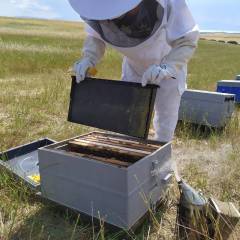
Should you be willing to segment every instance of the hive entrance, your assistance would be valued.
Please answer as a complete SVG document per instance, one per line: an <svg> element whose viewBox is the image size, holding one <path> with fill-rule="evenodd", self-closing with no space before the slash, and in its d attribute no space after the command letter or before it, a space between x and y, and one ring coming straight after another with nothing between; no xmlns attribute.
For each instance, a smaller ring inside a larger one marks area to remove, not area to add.
<svg viewBox="0 0 240 240"><path fill-rule="evenodd" d="M120 167L127 167L139 160L149 155L158 149L159 149L160 145L158 144L151 144L146 141L130 140L126 138L117 135L115 136L110 134L102 133L98 133L94 132L84 136L82 136L73 140L69 141L65 150L72 153L85 157L107 163L116 165Z"/></svg>

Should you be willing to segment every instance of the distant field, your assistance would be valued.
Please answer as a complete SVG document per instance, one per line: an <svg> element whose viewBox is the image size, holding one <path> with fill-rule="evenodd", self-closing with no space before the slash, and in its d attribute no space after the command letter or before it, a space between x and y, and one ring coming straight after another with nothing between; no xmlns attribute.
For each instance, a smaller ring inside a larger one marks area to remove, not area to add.
<svg viewBox="0 0 240 240"><path fill-rule="evenodd" d="M240 43L240 34L236 34L222 33L205 33L201 34L201 37L205 38L209 40L210 40L214 39L218 41L218 40L222 40L227 42L228 41L238 41L236 42Z"/></svg>
<svg viewBox="0 0 240 240"><path fill-rule="evenodd" d="M0 18L0 151L47 136L56 140L61 140L81 134L92 129L87 127L79 126L67 122L70 86L69 68L81 55L81 49L85 37L84 28L81 23L69 22L15 19L9 18ZM189 183L197 189L201 189L208 196L213 196L221 200L230 201L240 204L240 190L239 186L240 172L240 138L239 109L238 107L233 119L223 132L213 132L207 137L193 131L188 125L179 126L173 144L173 158L177 161L180 172ZM80 221L76 225L77 218L53 204L40 202L23 187L15 182L0 170L0 239L13 240L39 240L52 239L57 240L122 239L119 234L110 232L106 229L94 232L91 225L86 225ZM240 46L208 41L200 41L198 50L189 65L188 84L190 88L215 91L217 81L223 79L233 79L240 71ZM146 223L138 234L129 233L131 239L166 240L173 240L177 201L176 186L170 196L170 202L165 211L157 213L157 224L150 226ZM113 79L121 79L121 55L110 49L106 53L105 57L98 67L98 77ZM221 36L213 35L219 37L230 40L230 36ZM235 239L239 239L240 232L237 230ZM240 39L239 35L233 38ZM147 238L149 230L151 235ZM207 38L213 38L210 34Z"/></svg>

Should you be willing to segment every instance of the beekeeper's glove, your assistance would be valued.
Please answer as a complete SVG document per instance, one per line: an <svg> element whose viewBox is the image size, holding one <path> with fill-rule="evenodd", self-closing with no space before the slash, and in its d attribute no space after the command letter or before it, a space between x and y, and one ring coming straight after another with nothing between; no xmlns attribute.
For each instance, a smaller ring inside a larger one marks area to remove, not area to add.
<svg viewBox="0 0 240 240"><path fill-rule="evenodd" d="M96 38L92 36L88 36L85 41L82 52L83 54L83 58L79 60L74 64L73 69L76 75L76 82L79 83L84 80L87 74L88 69L92 67L95 67L96 65L100 60L103 56L105 52L105 43L99 39Z"/></svg>
<svg viewBox="0 0 240 240"><path fill-rule="evenodd" d="M168 55L164 57L160 65L154 65L150 66L144 74L142 80L142 85L145 86L149 83L160 85L161 81L168 79L173 79L177 78L177 75L180 69L187 65L188 62L192 56L197 46L198 41L199 37L199 32L197 27L189 32L179 39L173 40L168 39L168 43L172 48Z"/></svg>
<svg viewBox="0 0 240 240"><path fill-rule="evenodd" d="M94 65L91 61L91 60L87 58L84 58L76 62L75 63L73 69L73 70L76 75L76 82L79 83L84 80L87 74L88 69L94 66Z"/></svg>
<svg viewBox="0 0 240 240"><path fill-rule="evenodd" d="M175 70L171 67L165 64L160 64L162 65L152 65L147 69L143 75L142 80L142 86L144 87L148 84L155 84L160 86L161 81L167 79L176 78L176 74Z"/></svg>

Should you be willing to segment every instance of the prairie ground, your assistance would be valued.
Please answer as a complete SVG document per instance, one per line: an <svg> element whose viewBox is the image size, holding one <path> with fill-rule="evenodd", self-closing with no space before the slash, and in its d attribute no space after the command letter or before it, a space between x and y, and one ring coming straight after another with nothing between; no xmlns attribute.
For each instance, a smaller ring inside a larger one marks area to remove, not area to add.
<svg viewBox="0 0 240 240"><path fill-rule="evenodd" d="M81 23L24 19L0 18L0 147L0 151L47 136L56 140L61 140L92 130L90 128L73 124L67 122L67 116L69 100L70 80L68 70L74 61L80 57L82 45L85 37L84 28ZM240 172L240 139L239 108L237 107L233 118L222 132L214 131L207 134L194 130L187 124L178 126L173 144L173 158L177 163L181 175L194 187L202 190L206 196L213 196L219 200L230 201L240 205L240 190L239 186ZM99 231L93 231L91 224L84 223L77 217L53 204L40 201L34 196L22 185L17 183L0 170L0 239L22 239L57 239L121 239L120 233L110 232L102 227ZM208 41L199 41L199 47L189 65L188 88L216 91L216 81L224 79L233 79L235 75L240 74L240 46ZM130 233L130 239L174 239L174 232L177 198L176 188L165 210L157 214L157 224L143 226L139 233ZM98 77L110 79L120 79L121 73L121 56L115 51L108 49L103 60L98 67ZM240 233L237 229L233 239L240 239Z"/></svg>

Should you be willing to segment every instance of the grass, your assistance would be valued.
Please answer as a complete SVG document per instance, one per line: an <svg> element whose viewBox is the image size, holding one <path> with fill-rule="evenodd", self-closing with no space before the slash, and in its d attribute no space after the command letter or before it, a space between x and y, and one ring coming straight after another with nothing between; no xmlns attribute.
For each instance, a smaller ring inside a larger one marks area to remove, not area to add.
<svg viewBox="0 0 240 240"><path fill-rule="evenodd" d="M0 138L1 136L0 151L46 136L56 140L61 140L92 130L87 127L79 126L67 122L67 116L69 100L70 82L68 71L69 66L81 56L81 49L85 36L82 23L4 18L0 18ZM180 173L195 187L202 190L208 196L212 195L221 200L230 201L240 204L240 190L238 186L240 167L240 150L239 146L240 138L239 111L238 107L235 116L223 132L212 132L207 136L196 130L192 131L187 124L178 127L173 146L174 150L173 157L178 163ZM12 177L1 171L0 176L0 239L58 239L122 239L122 233L109 231L102 222L100 229L93 229L91 223L86 224L79 216L63 209L56 205L40 201L20 183L13 181ZM191 88L215 91L217 81L223 79L233 79L240 71L240 64L239 60L240 46L228 45L216 42L200 41L198 50L189 65L188 85ZM177 193L171 194L170 201L164 211L159 211L153 225L146 222L138 232L129 236L130 239L173 239L177 199ZM121 79L121 56L113 50L108 50L104 59L98 67L98 77L113 79ZM237 229L236 236L240 233Z"/></svg>

